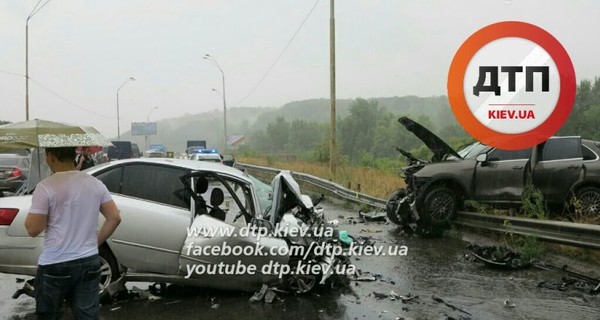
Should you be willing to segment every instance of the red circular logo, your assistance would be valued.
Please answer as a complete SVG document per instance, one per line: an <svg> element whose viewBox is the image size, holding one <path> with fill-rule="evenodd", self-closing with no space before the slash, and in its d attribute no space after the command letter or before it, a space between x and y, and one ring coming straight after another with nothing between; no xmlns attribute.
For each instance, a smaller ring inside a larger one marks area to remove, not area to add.
<svg viewBox="0 0 600 320"><path fill-rule="evenodd" d="M516 150L531 147L545 141L559 130L569 115L574 102L576 91L576 80L573 65L565 49L552 35L537 26L523 22L510 21L496 23L485 27L471 35L460 47L454 57L450 67L447 84L449 100L453 111L459 122L469 134L484 144L508 150Z"/></svg>

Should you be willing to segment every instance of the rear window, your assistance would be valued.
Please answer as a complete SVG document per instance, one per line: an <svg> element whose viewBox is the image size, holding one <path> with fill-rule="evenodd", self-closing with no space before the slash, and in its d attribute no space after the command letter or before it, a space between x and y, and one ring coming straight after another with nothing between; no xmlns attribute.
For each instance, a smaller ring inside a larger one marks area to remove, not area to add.
<svg viewBox="0 0 600 320"><path fill-rule="evenodd" d="M542 157L541 161L561 160L583 158L582 151L581 139L574 137L566 137L564 138L557 138L551 139L546 142L543 147L542 153Z"/></svg>

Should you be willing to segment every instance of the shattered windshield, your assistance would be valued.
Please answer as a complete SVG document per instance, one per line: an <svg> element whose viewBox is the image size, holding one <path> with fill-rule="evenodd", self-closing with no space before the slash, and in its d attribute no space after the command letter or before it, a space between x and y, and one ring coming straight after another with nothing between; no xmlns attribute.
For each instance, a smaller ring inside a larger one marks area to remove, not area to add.
<svg viewBox="0 0 600 320"><path fill-rule="evenodd" d="M256 193L259 201L260 212L264 214L268 210L271 205L272 188L271 185L265 183L253 176L246 173L244 175L248 177L252 182L255 188Z"/></svg>
<svg viewBox="0 0 600 320"><path fill-rule="evenodd" d="M476 142L463 148L456 152L464 159L474 159L480 154L486 152L489 148L489 147L479 142Z"/></svg>

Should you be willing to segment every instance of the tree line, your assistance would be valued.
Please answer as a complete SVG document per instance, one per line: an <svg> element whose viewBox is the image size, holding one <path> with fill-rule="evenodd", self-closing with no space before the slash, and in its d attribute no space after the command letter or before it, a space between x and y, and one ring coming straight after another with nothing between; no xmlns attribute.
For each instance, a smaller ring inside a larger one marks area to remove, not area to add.
<svg viewBox="0 0 600 320"><path fill-rule="evenodd" d="M398 123L398 119L405 115L421 124L450 144L455 149L473 140L457 122L449 107L438 109L437 115L412 115L389 111L380 99L364 99L358 98L351 102L347 116L337 118L336 135L338 149L342 162L380 168L394 172L400 166L404 164L404 160L394 148L396 146L408 151L420 159L428 159L431 154L420 140ZM268 124L264 130L254 130L248 134L246 145L239 151L246 154L281 155L291 156L305 160L325 162L329 161L329 123L297 119L289 120L283 116L279 116ZM557 135L579 135L586 139L600 140L600 132L597 128L600 121L600 77L593 81L583 80L578 84L576 100L569 118Z"/></svg>

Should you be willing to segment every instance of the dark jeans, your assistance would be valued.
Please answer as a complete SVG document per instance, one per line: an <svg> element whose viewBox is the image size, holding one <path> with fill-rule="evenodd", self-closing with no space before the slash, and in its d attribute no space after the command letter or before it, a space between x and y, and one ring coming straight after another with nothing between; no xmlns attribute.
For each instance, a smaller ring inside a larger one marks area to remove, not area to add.
<svg viewBox="0 0 600 320"><path fill-rule="evenodd" d="M100 262L98 254L93 256L55 264L39 266L35 280L36 313L40 319L58 319L65 298L70 305L76 319L98 319L99 315L99 296Z"/></svg>

